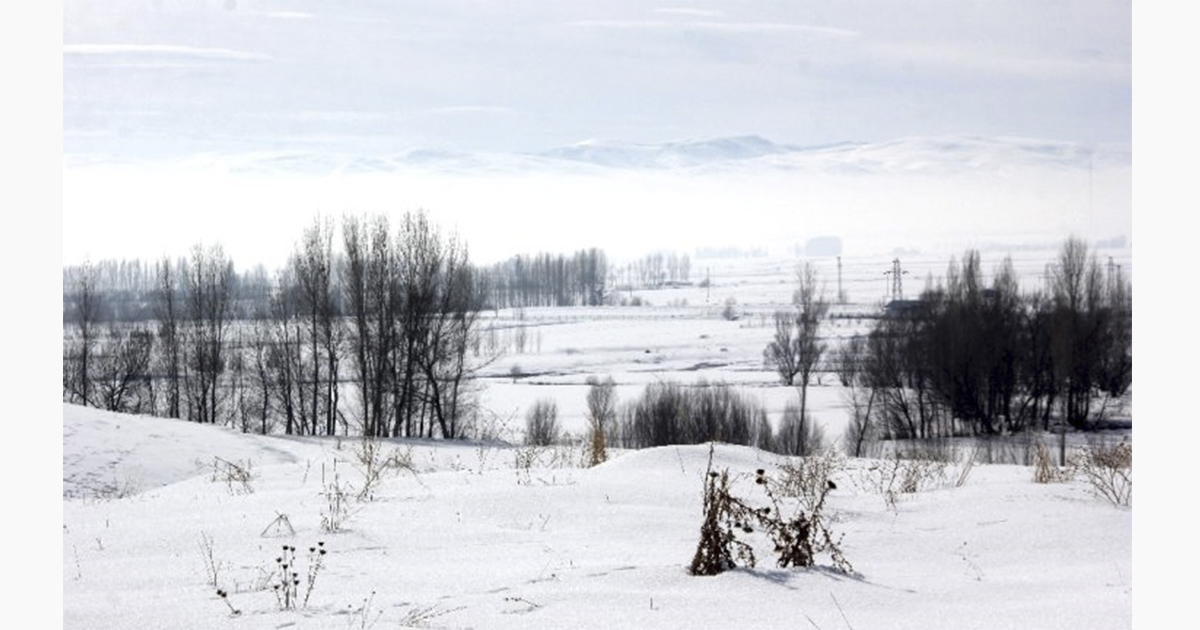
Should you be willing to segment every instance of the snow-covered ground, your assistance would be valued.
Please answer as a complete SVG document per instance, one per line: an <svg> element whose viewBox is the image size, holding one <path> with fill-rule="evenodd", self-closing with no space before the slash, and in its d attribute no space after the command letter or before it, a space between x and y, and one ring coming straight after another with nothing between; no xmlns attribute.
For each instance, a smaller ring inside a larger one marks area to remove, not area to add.
<svg viewBox="0 0 1200 630"><path fill-rule="evenodd" d="M366 499L355 498L365 481L357 441L249 436L175 420L120 415L63 404L62 621L67 628L553 628L1130 628L1133 616L1132 511L1100 500L1083 481L1035 485L1030 467L976 464L962 486L954 484L961 465L948 466L944 480L889 504L871 477L869 460L844 460L826 510L856 575L838 574L824 555L811 570L775 569L768 541L752 536L760 566L697 578L686 572L698 539L708 446L671 447L619 453L595 469L579 467L580 452L566 448L537 451L497 444L385 441L380 456L395 455L410 467L387 471ZM736 475L735 492L751 500L762 500L749 475L759 467L773 474L782 459L748 447L717 446L714 464ZM295 546L302 605L283 610L270 584L283 546ZM309 589L310 548L326 550ZM231 479L225 461L250 471L248 482ZM349 499L341 511L330 506L337 486ZM323 521L344 515L339 532L324 531Z"/></svg>
<svg viewBox="0 0 1200 630"><path fill-rule="evenodd" d="M481 356L500 355L481 370L480 406L498 423L509 420L510 438L519 441L525 411L537 398L555 399L563 429L578 436L585 432L586 379L613 377L620 402L639 397L647 384L659 381L729 383L765 407L774 423L788 403L798 403L797 389L782 385L774 371L763 363L763 351L774 335L773 312L791 308L797 259L777 257L692 260L689 285L651 290L618 291L621 300L640 300L644 306L507 309L483 314ZM849 256L841 258L841 285L837 257L813 258L827 300L835 301L840 287L846 303L833 305L820 333L833 352L848 337L867 333L890 295L893 260L901 260L903 297L914 298L930 283L940 283L953 256L962 259L962 250L899 254L895 257ZM1046 264L1055 260L1059 244L1046 240L1044 247L1013 251L984 249L980 254L985 283L990 285L993 271L1009 254L1023 290L1034 291L1043 287ZM833 373L818 373L809 390L808 410L832 441L842 436L847 418L842 391ZM1094 249L1103 272L1107 273L1109 258L1129 278L1133 273L1132 250L1125 246ZM736 319L727 319L723 313L730 302Z"/></svg>
<svg viewBox="0 0 1200 630"><path fill-rule="evenodd" d="M909 628L1129 628L1133 618L1133 512L1099 499L1083 481L1036 485L1028 466L975 464L961 486L956 482L965 463L951 464L921 490L889 502L878 481L879 460L841 460L827 510L855 575L837 573L827 555L811 570L777 569L767 539L751 535L760 566L706 578L686 572L699 537L707 445L618 452L604 465L586 469L579 447L534 450L501 442L384 441L378 456L406 464L388 470L360 500L366 478L357 439L265 437L175 420L115 414L63 404L62 549L63 626L71 628L497 628ZM691 279L710 277L712 285L632 292L650 306L506 310L486 315L503 355L481 371L479 401L494 425L486 432L519 444L525 409L538 398L554 398L565 431L581 435L588 376L613 376L622 403L656 380L728 382L766 407L773 423L797 394L762 364L761 353L772 332L769 315L791 301L793 260L694 261ZM849 317L876 308L888 287L880 279L890 260L843 260L848 305L836 305L822 333L832 342L865 331L871 320ZM786 459L745 447L717 446L714 465L734 472L736 493L752 501L765 500L749 476L760 467L773 474ZM809 390L810 409L832 443L841 436L847 412L835 378L827 374ZM281 608L271 577L285 545L297 547L301 606ZM1052 250L1015 255L1022 286L1034 288ZM913 279L944 273L948 256L905 257ZM327 550L309 589L310 548ZM836 261L822 260L829 295L836 291ZM1131 253L1114 249L1115 261L1131 271ZM736 320L721 316L729 297L736 301ZM336 531L327 531L330 517L343 519ZM999 260L985 251L985 272ZM920 289L916 279L906 284L906 294ZM514 341L524 326L524 347Z"/></svg>

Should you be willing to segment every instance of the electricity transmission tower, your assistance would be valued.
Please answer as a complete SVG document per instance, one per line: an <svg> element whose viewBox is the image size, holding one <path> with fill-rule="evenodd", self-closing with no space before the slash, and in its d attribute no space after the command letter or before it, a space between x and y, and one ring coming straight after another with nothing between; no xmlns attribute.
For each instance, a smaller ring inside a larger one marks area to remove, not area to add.
<svg viewBox="0 0 1200 630"><path fill-rule="evenodd" d="M902 282L902 276L910 273L906 270L902 270L899 258L893 260L893 269L889 271L885 271L883 275L890 275L892 280L891 285L891 300L903 299Z"/></svg>

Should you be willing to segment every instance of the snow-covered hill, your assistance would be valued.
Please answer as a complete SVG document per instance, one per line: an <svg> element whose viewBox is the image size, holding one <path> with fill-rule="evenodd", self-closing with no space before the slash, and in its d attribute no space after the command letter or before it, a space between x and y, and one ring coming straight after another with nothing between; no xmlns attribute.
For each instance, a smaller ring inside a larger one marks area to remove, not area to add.
<svg viewBox="0 0 1200 630"><path fill-rule="evenodd" d="M332 148L285 147L239 151L234 145L222 150L155 160L150 164L254 174L301 175L432 172L465 175L530 174L552 175L638 171L719 174L789 171L840 176L902 174L949 175L1012 173L1026 168L1048 171L1081 171L1132 167L1131 145L1123 144L1085 144L1027 138L962 136L926 137L916 136L875 143L845 143L811 146L777 143L757 135L673 141L655 144L592 140L531 153L503 153L473 152L434 147L413 147L378 153ZM97 157L86 153L64 155L67 166L81 168L96 163ZM137 161L127 158L103 163L134 165Z"/></svg>
<svg viewBox="0 0 1200 630"><path fill-rule="evenodd" d="M620 168L665 168L707 165L739 160L746 160L785 153L790 150L758 136L744 136L670 142L661 144L644 144L591 140L568 146L551 149L540 155L557 160L575 161Z"/></svg>
<svg viewBox="0 0 1200 630"><path fill-rule="evenodd" d="M797 170L835 174L910 173L949 174L968 172L994 172L1033 167L1044 168L1054 167L1085 170L1097 166L1131 165L1131 149L1127 144L1083 145L1078 143L1007 137L986 138L976 136L908 137L880 143L844 143L816 146L779 144L758 136L743 136L649 144L591 141L545 151L539 155L549 158L623 169L673 169L703 167L725 167Z"/></svg>
<svg viewBox="0 0 1200 630"><path fill-rule="evenodd" d="M537 452L492 444L385 441L381 455L393 455L407 467L388 471L364 500L355 499L365 480L355 441L253 437L175 420L122 416L64 405L62 546L63 624L65 628L343 628L450 627L519 628L799 628L1129 628L1132 624L1132 512L1097 499L1082 482L1034 485L1028 467L976 465L961 488L954 483L961 464L947 468L948 478L890 504L879 492L870 461L842 461L827 508L855 575L836 573L825 556L812 570L774 569L769 541L748 535L762 563L711 577L692 577L685 571L698 539L708 446L671 447L619 454L596 469L576 468L578 451L565 448ZM735 475L735 493L762 501L749 476L756 467L774 473L782 460L751 448L717 446L714 465ZM295 546L301 604L285 610L272 587L283 546ZM253 474L244 484L212 471L215 456L240 464ZM126 480L128 493L103 491L99 482ZM344 519L336 532L324 531L332 515Z"/></svg>

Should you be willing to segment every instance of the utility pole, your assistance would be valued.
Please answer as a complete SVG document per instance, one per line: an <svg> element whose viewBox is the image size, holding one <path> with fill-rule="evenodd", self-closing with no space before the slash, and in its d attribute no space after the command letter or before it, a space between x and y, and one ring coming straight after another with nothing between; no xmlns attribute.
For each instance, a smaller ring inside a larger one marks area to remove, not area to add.
<svg viewBox="0 0 1200 630"><path fill-rule="evenodd" d="M842 285L842 261L840 256L837 257L838 273L838 286L837 295L839 304L845 304L846 298Z"/></svg>
<svg viewBox="0 0 1200 630"><path fill-rule="evenodd" d="M1110 296L1114 293L1116 285L1116 277L1114 271L1116 267L1112 256L1109 256L1107 266L1107 291Z"/></svg>

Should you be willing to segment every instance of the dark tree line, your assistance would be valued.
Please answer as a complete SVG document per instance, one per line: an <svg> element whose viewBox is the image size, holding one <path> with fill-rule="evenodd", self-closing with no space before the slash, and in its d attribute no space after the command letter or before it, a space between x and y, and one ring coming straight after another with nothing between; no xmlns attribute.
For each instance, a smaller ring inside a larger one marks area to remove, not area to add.
<svg viewBox="0 0 1200 630"><path fill-rule="evenodd" d="M710 441L718 441L733 444L756 445L766 449L771 445L772 433L765 409L755 401L741 394L731 385L701 382L689 387L675 382L656 382L647 386L641 397L622 406L617 421L615 441L625 448L641 448L680 444L697 444Z"/></svg>
<svg viewBox="0 0 1200 630"><path fill-rule="evenodd" d="M154 264L135 259L131 260L113 260L109 259L83 265L63 267L64 308L64 325L76 321L80 314L71 308L74 304L69 301L80 285L86 282L90 291L103 295L103 300L94 305L95 311L90 317L101 322L126 322L145 321L153 318L153 295L157 281Z"/></svg>
<svg viewBox="0 0 1200 630"><path fill-rule="evenodd" d="M467 250L455 237L443 235L423 213L408 213L394 230L383 216L345 218L339 240L332 222L317 220L303 232L288 265L271 276L261 267L239 276L220 246L194 246L190 257L173 262L167 257L154 265L149 288L143 273L136 291L153 318L129 322L102 317L106 293L92 264L64 272L64 400L113 410L155 414L201 422L234 424L243 430L308 435L348 434L351 430L377 436L461 437L471 417L470 380L485 358L478 357L477 319L487 294L483 276L470 263Z"/></svg>
<svg viewBox="0 0 1200 630"><path fill-rule="evenodd" d="M1132 386L1132 302L1130 281L1117 275L1105 275L1083 241L1073 238L1066 241L1055 262L1048 268L1048 286L1039 292L1021 292L1010 259L997 267L990 285L985 284L978 252L968 251L960 261L951 261L944 283L923 292L919 307L902 316L883 318L869 335L846 344L831 359L851 402L851 449L871 434L881 437L926 438L965 434L991 435L1035 429L1048 430L1060 422L1080 431L1095 427Z"/></svg>
<svg viewBox="0 0 1200 630"><path fill-rule="evenodd" d="M672 285L685 284L690 283L691 261L687 254L680 255L674 252L664 252L660 251L651 253L624 265L610 268L609 283L613 288L630 289L638 288L649 289L657 289Z"/></svg>
<svg viewBox="0 0 1200 630"><path fill-rule="evenodd" d="M691 264L688 254L679 255L674 252L664 252L660 251L648 254L626 266L627 283L632 285L647 288L657 288L668 284L685 283L689 281Z"/></svg>
<svg viewBox="0 0 1200 630"><path fill-rule="evenodd" d="M789 405L778 423L778 428L773 429L765 408L755 400L739 392L735 387L725 383L710 383L703 381L688 386L669 381L653 383L647 386L640 397L621 406L619 412L614 411L615 425L612 429L610 439L625 448L642 448L681 444L696 444L713 441L752 446L777 453L791 455L807 455L823 448L823 437L812 423L802 422L798 407ZM602 385L595 381L590 389L589 396Z"/></svg>
<svg viewBox="0 0 1200 630"><path fill-rule="evenodd" d="M593 248L578 251L569 256L544 253L517 256L492 266L488 271L489 283L488 304L495 308L513 308L547 306L593 306L605 303L607 292L608 261L603 251Z"/></svg>

